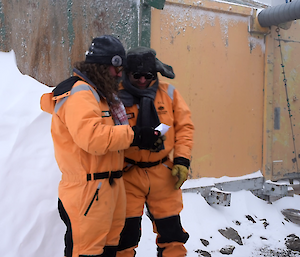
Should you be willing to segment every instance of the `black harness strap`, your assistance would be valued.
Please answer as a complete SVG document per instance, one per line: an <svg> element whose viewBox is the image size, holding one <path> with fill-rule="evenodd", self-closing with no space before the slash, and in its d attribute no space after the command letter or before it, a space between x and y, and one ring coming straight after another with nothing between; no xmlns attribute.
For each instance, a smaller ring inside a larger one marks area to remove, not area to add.
<svg viewBox="0 0 300 257"><path fill-rule="evenodd" d="M111 186L113 183L113 179L117 178L121 178L123 174L121 169L117 171L112 171L111 173L107 172L95 173L91 174L87 174L87 181L94 180L104 179L109 178L109 182Z"/></svg>
<svg viewBox="0 0 300 257"><path fill-rule="evenodd" d="M165 160L166 162L168 158L167 156L165 157L161 160L154 162L137 162L131 159L125 157L125 162L135 165L141 168L149 168L160 164L165 162Z"/></svg>

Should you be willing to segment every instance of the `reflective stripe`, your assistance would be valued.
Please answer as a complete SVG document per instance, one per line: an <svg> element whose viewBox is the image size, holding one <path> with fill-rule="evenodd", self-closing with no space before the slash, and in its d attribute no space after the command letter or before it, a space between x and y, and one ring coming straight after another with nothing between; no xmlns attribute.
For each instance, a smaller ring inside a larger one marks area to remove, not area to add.
<svg viewBox="0 0 300 257"><path fill-rule="evenodd" d="M98 103L100 102L100 98L97 92L90 86L86 84L80 84L82 85L77 86L73 88L72 87L71 94L71 95L77 92L82 91L86 91L91 90L95 97Z"/></svg>
<svg viewBox="0 0 300 257"><path fill-rule="evenodd" d="M163 163L161 164L170 170L172 170L169 166Z"/></svg>
<svg viewBox="0 0 300 257"><path fill-rule="evenodd" d="M86 84L82 84L80 85L75 87L71 89L71 94L69 95L72 95L78 92L82 91L86 91L90 90L92 92L98 103L100 102L100 98L97 92L90 86ZM65 97L56 104L54 109L55 113L57 113L61 106L62 106L69 96L68 96L66 97Z"/></svg>
<svg viewBox="0 0 300 257"><path fill-rule="evenodd" d="M67 99L69 97L66 97L62 99L57 103L55 104L55 108L54 109L55 113L57 113L59 109Z"/></svg>
<svg viewBox="0 0 300 257"><path fill-rule="evenodd" d="M173 102L173 96L175 88L173 85L169 84L168 89L168 94L169 96L172 100Z"/></svg>

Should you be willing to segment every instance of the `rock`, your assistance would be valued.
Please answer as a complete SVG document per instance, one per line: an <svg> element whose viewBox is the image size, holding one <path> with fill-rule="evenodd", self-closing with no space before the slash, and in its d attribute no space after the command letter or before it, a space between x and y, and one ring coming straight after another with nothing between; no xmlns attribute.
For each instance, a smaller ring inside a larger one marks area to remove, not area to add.
<svg viewBox="0 0 300 257"><path fill-rule="evenodd" d="M285 243L286 247L291 250L300 252L300 238L297 236L293 234L289 235L288 235L286 239L285 237L286 242Z"/></svg>
<svg viewBox="0 0 300 257"><path fill-rule="evenodd" d="M250 221L254 223L256 223L256 221L251 217L253 216L247 215L246 214L246 218Z"/></svg>
<svg viewBox="0 0 300 257"><path fill-rule="evenodd" d="M237 231L230 227L225 229L220 229L218 230L222 235L228 239L230 239L234 241L240 245L243 245L243 243L241 238Z"/></svg>
<svg viewBox="0 0 300 257"><path fill-rule="evenodd" d="M229 245L229 246L224 247L219 251L223 254L229 255L232 254L235 248L235 246L233 246Z"/></svg>
<svg viewBox="0 0 300 257"><path fill-rule="evenodd" d="M260 219L261 222L262 220L265 230L266 228L269 224L267 220L265 219Z"/></svg>
<svg viewBox="0 0 300 257"><path fill-rule="evenodd" d="M263 223L265 230L266 228L269 224L268 222L264 221Z"/></svg>
<svg viewBox="0 0 300 257"><path fill-rule="evenodd" d="M199 257L203 256L204 257L211 257L211 254L209 252L198 249L199 250L194 251L199 254Z"/></svg>
<svg viewBox="0 0 300 257"><path fill-rule="evenodd" d="M273 257L299 257L299 254L294 251L293 251L289 249L285 250L286 249L271 249L267 246L262 248L261 247L259 255L254 255L256 256Z"/></svg>
<svg viewBox="0 0 300 257"><path fill-rule="evenodd" d="M209 241L204 239L200 239L200 240L204 246L205 246L209 245Z"/></svg>
<svg viewBox="0 0 300 257"><path fill-rule="evenodd" d="M285 216L285 220L287 220L299 225L300 225L300 211L296 209L285 209L281 211L284 216Z"/></svg>
<svg viewBox="0 0 300 257"><path fill-rule="evenodd" d="M238 221L234 221L232 222L239 226L241 225L241 222Z"/></svg>

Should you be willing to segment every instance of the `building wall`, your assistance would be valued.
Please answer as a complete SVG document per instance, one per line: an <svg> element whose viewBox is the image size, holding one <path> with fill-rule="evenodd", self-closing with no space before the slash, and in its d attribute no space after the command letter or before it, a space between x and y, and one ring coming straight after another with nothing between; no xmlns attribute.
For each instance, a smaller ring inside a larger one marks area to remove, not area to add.
<svg viewBox="0 0 300 257"><path fill-rule="evenodd" d="M192 178L203 177L237 176L259 171L262 167L263 117L264 61L265 48L264 35L248 33L252 9L218 2L201 1L202 5L187 0L185 1L167 1L162 11L152 9L151 28L151 45L157 52L158 57L164 62L173 66L176 76L174 80L169 80L181 93L191 109L193 121L196 127L192 157Z"/></svg>
<svg viewBox="0 0 300 257"><path fill-rule="evenodd" d="M300 114L300 66L299 62L300 56L300 22L298 20L285 24L286 30L279 27L272 26L266 40L265 93L264 138L264 143L263 168L265 172L265 176L270 179L275 180L283 178L293 179L294 178L300 178Z"/></svg>
<svg viewBox="0 0 300 257"><path fill-rule="evenodd" d="M16 53L17 63L18 67L22 73L29 75L41 82L51 86L55 86L61 81L69 76L72 71L72 65L74 62L84 60L85 52L88 48L91 42L92 38L105 34L112 34L119 38L127 49L130 46L137 45L138 21L137 0L109 1L104 1L84 0L80 1L64 0L21 0L0 0L0 51L8 51L12 50Z"/></svg>

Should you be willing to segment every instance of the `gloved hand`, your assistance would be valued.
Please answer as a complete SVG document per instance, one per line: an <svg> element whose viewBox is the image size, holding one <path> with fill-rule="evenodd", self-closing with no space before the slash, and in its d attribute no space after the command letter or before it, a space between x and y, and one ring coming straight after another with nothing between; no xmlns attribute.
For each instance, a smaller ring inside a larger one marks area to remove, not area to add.
<svg viewBox="0 0 300 257"><path fill-rule="evenodd" d="M163 149L163 143L166 139L166 136L164 135L162 136L160 136L154 144L154 147L149 150L152 152L158 152Z"/></svg>
<svg viewBox="0 0 300 257"><path fill-rule="evenodd" d="M134 138L132 143L131 146L137 146L141 149L149 150L155 147L154 145L158 140L160 136L160 131L154 129L149 127L140 127L135 126L131 128L134 130Z"/></svg>
<svg viewBox="0 0 300 257"><path fill-rule="evenodd" d="M177 176L178 178L178 180L176 184L175 185L175 189L179 189L182 185L187 179L188 175L188 168L186 166L178 164L177 164L173 166L172 173L173 176Z"/></svg>

